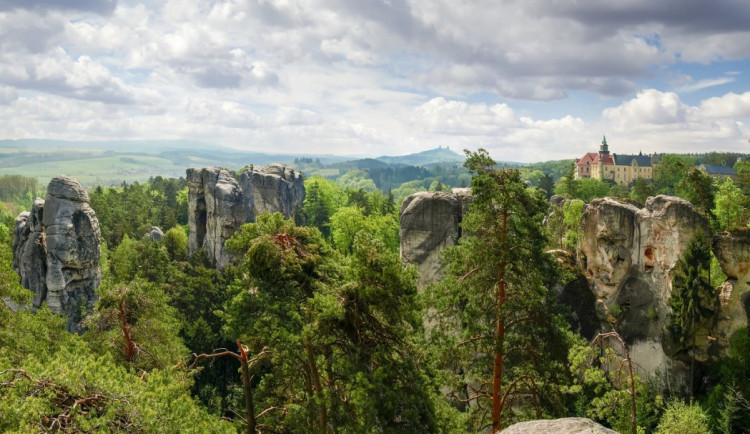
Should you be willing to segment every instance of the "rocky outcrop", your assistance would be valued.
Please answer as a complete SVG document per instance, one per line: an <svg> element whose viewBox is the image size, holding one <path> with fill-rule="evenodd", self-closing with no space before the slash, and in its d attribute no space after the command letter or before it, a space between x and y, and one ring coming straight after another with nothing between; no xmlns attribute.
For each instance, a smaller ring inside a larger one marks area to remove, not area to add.
<svg viewBox="0 0 750 434"><path fill-rule="evenodd" d="M157 226L152 226L150 230L145 236L145 238L147 238L153 241L157 241L157 242L161 241L164 235L163 231Z"/></svg>
<svg viewBox="0 0 750 434"><path fill-rule="evenodd" d="M650 375L659 371L673 374L672 384L686 384L683 377L684 371L664 334L664 327L669 315L668 301L672 290L672 271L691 240L698 233L709 234L708 221L688 202L679 198L660 195L648 198L643 209L608 198L594 199L583 213L581 224L583 233L582 250L585 256L584 270L596 299L597 313L605 328L614 327L631 347L631 355L643 374ZM696 351L697 360L707 360L710 341L703 339L704 344Z"/></svg>
<svg viewBox="0 0 750 434"><path fill-rule="evenodd" d="M510 426L501 432L504 434L581 434L617 434L617 432L607 428L587 418L561 418L563 419L539 420L520 422Z"/></svg>
<svg viewBox="0 0 750 434"><path fill-rule="evenodd" d="M268 166L250 169L240 175L240 182L243 192L252 192L248 197L252 205L253 219L259 214L265 212L281 212L287 218L293 218L305 198L305 190L301 173L278 164L273 164Z"/></svg>
<svg viewBox="0 0 750 434"><path fill-rule="evenodd" d="M720 288L720 313L717 337L718 343L726 345L737 331L750 323L750 230L745 229L721 233L715 236L713 243L713 249L723 272L727 275L727 280Z"/></svg>
<svg viewBox="0 0 750 434"><path fill-rule="evenodd" d="M212 167L187 169L187 177L189 201L189 225L188 252L191 254L201 248L205 250L209 259L217 268L222 269L231 262L231 254L225 249L225 242L240 229L242 224L255 221L256 216L262 212L280 212L288 218L294 217L300 207L305 196L302 174L291 169L276 164L267 167L249 168L240 174L238 182L228 170Z"/></svg>
<svg viewBox="0 0 750 434"><path fill-rule="evenodd" d="M404 261L418 265L420 273L418 284L420 290L439 279L442 270L439 258L440 254L444 249L457 243L461 235L460 223L467 211L470 195L470 189L454 189L450 192L421 192L413 194L403 201L400 211L400 246L401 256Z"/></svg>
<svg viewBox="0 0 750 434"><path fill-rule="evenodd" d="M247 220L243 200L243 193L234 177L227 170L209 167L200 169L188 168L187 172L189 219L188 252L192 253L201 248L205 250L209 259L220 269L229 264L231 257L225 246L225 241L231 237Z"/></svg>
<svg viewBox="0 0 750 434"><path fill-rule="evenodd" d="M44 200L38 198L34 203L31 212L24 212L18 216L13 241L14 269L21 277L21 285L35 293L32 302L34 309L46 302L51 311L68 316L67 329L72 332L82 331L81 321L84 314L92 309L96 298L95 291L101 282L100 257L100 233L98 221L94 212L88 204L89 196L75 179L63 176L52 178L47 188L47 194Z"/></svg>

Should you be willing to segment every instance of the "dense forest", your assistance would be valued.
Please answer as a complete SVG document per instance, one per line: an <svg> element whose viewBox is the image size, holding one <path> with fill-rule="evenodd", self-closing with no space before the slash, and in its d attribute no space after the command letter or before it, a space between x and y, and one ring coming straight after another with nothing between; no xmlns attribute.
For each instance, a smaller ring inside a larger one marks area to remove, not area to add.
<svg viewBox="0 0 750 434"><path fill-rule="evenodd" d="M585 416L621 432L750 432L750 333L732 340L728 356L713 365L693 396L669 395L652 380L628 374L623 353L603 343L620 337L608 333L591 343L574 330L572 314L551 288L580 278L580 272L546 252L554 248L578 255L579 225L585 202L605 195L638 205L657 193L686 198L708 218L713 232L747 227L750 222L750 159L733 154L661 155L654 180L637 179L630 187L574 177L572 161L549 162L518 169L501 167L482 150L467 154L466 164L427 167L362 164L328 177L320 161L298 161L322 170L305 180L306 196L301 214L289 221L280 214L262 214L226 243L236 260L220 272L210 265L203 250L188 256L188 189L186 179L156 177L147 182L89 189L90 203L98 218L102 237L102 277L98 301L82 335L66 333L63 319L44 307L35 312L25 308L31 297L13 270L12 241L16 215L42 193L35 179L13 176L0 177L0 281L0 409L0 431L275 432L495 432L520 420ZM461 226L468 235L444 253L445 277L422 292L417 291L418 270L399 258L399 207L405 197L420 190L443 191L471 186L474 200ZM691 310L691 300L711 298L719 272L708 248L696 239L677 266L671 331L686 335L708 313ZM733 165L738 178L714 179L696 168L699 163ZM550 196L566 196L563 212L550 214ZM145 236L153 225L166 229L160 242Z"/></svg>

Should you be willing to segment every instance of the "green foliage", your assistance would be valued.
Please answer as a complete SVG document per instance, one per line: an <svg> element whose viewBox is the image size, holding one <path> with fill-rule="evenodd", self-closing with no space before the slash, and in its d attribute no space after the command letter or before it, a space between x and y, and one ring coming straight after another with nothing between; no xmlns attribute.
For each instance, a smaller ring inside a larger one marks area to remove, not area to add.
<svg viewBox="0 0 750 434"><path fill-rule="evenodd" d="M672 292L669 302L671 313L670 320L667 327L674 341L683 349L689 349L695 346L696 333L699 329L708 327L708 322L712 321L718 302L718 297L710 283L709 275L710 271L711 254L709 241L701 234L697 234L691 241L675 267L672 285Z"/></svg>
<svg viewBox="0 0 750 434"><path fill-rule="evenodd" d="M574 166L571 167L567 174L562 178L555 188L555 194L563 195L569 198L579 199L588 202L595 198L607 196L612 184L592 178L575 179L574 172Z"/></svg>
<svg viewBox="0 0 750 434"><path fill-rule="evenodd" d="M108 353L97 353L91 350L82 337L66 332L64 317L52 313L44 306L34 314L23 309L13 313L4 303L0 302L0 411L0 432L72 431L185 432L234 432L231 426L208 414L195 403L189 394L190 378L182 371L173 369L153 370L143 377L114 362Z"/></svg>
<svg viewBox="0 0 750 434"><path fill-rule="evenodd" d="M160 287L142 280L135 280L128 283L122 283L112 286L103 284L99 291L99 298L95 313L86 320L88 330L85 337L88 342L100 352L108 352L119 363L137 370L150 370L156 368L162 369L176 364L187 355L187 350L177 335L179 326L174 309L168 305L168 299Z"/></svg>
<svg viewBox="0 0 750 434"><path fill-rule="evenodd" d="M2 175L0 178L0 202L14 202L29 208L39 193L37 183L37 179L18 175Z"/></svg>
<svg viewBox="0 0 750 434"><path fill-rule="evenodd" d="M159 284L164 284L166 277L166 272L169 262L169 254L164 244L147 239L132 240L126 235L114 251L110 251L109 266L109 274L114 282L128 282L136 278L141 278Z"/></svg>
<svg viewBox="0 0 750 434"><path fill-rule="evenodd" d="M361 170L351 170L338 178L337 183L343 187L352 190L358 190L373 191L377 190L375 183L369 176L367 173Z"/></svg>
<svg viewBox="0 0 750 434"><path fill-rule="evenodd" d="M711 250L710 275L710 286L715 288L723 284L727 279L726 275L721 268L719 261Z"/></svg>
<svg viewBox="0 0 750 434"><path fill-rule="evenodd" d="M176 226L166 231L161 241L171 261L181 261L187 259L187 252L188 236L183 227L181 226Z"/></svg>
<svg viewBox="0 0 750 434"><path fill-rule="evenodd" d="M733 167L737 174L737 184L742 191L746 195L750 195L750 160L745 159L747 160L737 161Z"/></svg>
<svg viewBox="0 0 750 434"><path fill-rule="evenodd" d="M712 177L693 167L687 170L687 174L675 187L675 191L678 196L691 202L696 208L713 221L715 217L713 210L715 206L715 188Z"/></svg>
<svg viewBox="0 0 750 434"><path fill-rule="evenodd" d="M463 229L472 236L462 237L459 245L448 249L444 256L448 272L440 283L425 290L425 302L429 308L425 322L429 325L429 347L437 368L443 370L443 381L453 402L460 406L460 400L470 400L477 405L461 406L466 413L468 431L480 429L493 421L485 408L492 407L491 401L493 379L497 378L493 360L499 356L503 367L501 394L509 391L508 395L537 393L544 397L538 409L517 405L504 409L503 424L533 415L560 415L564 410L559 384L567 354L566 326L554 310L555 302L543 283L552 271L551 259L542 252L547 242L541 222L547 208L543 193L536 189L527 189L516 170L494 170L494 163L483 149L475 153L467 153L466 166L476 173L472 180L473 202L463 223Z"/></svg>
<svg viewBox="0 0 750 434"><path fill-rule="evenodd" d="M93 356L81 342L72 341L65 344L56 341L57 352L41 360L31 355L18 367L8 364L7 359L0 357L0 415L0 431L9 432L55 431L60 428L65 431L190 432L235 432L230 425L211 416L194 403L188 392L189 379L180 371L151 371L145 381L112 363L108 358ZM6 371L12 367L27 374L28 378L15 371Z"/></svg>
<svg viewBox="0 0 750 434"><path fill-rule="evenodd" d="M362 208L354 206L347 206L339 209L331 218L331 237L335 246L343 253L351 253L356 236L362 232L371 234L376 238L382 241L388 249L394 252L398 252L399 244L398 233L399 229L397 220L393 214L381 215L376 214L366 216Z"/></svg>
<svg viewBox="0 0 750 434"><path fill-rule="evenodd" d="M706 415L697 404L686 404L678 399L668 404L662 417L656 429L655 434L669 434L673 433L690 434L703 434L709 432L708 419Z"/></svg>
<svg viewBox="0 0 750 434"><path fill-rule="evenodd" d="M566 201L563 206L563 223L567 229L565 239L566 248L570 251L577 252L579 248L582 236L582 232L580 226L583 210L584 202L580 200L573 200L569 201Z"/></svg>
<svg viewBox="0 0 750 434"><path fill-rule="evenodd" d="M603 197L607 196L611 186L611 184L592 178L584 178L579 180L578 193L575 197L584 201L588 202L595 198Z"/></svg>
<svg viewBox="0 0 750 434"><path fill-rule="evenodd" d="M306 224L311 225L319 229L326 238L330 233L329 223L330 219L329 209L326 204L321 194L320 181L316 179L313 181L306 181L306 195L303 206L303 212L305 216L305 220Z"/></svg>
<svg viewBox="0 0 750 434"><path fill-rule="evenodd" d="M647 198L655 195L655 190L653 181L639 177L634 181L631 192L629 197L637 201L641 204L645 204Z"/></svg>
<svg viewBox="0 0 750 434"><path fill-rule="evenodd" d="M629 188L623 185L615 184L611 186L607 196L617 198L626 198L630 197L630 193L631 193Z"/></svg>
<svg viewBox="0 0 750 434"><path fill-rule="evenodd" d="M569 352L569 367L574 379L571 386L567 390L569 396L576 404L573 414L580 417L588 417L608 425L619 432L631 432L631 399L629 393L629 379L626 366L621 369L622 363L620 356L610 347L606 347L604 351L578 337ZM636 414L636 423L638 432L652 432L658 421L663 407L663 401L656 385L642 381L634 375Z"/></svg>
<svg viewBox="0 0 750 434"><path fill-rule="evenodd" d="M748 207L750 200L734 183L731 178L727 178L718 185L715 198L715 207L712 212L716 217L717 222L720 230L728 230L747 227L750 222L750 211Z"/></svg>
<svg viewBox="0 0 750 434"><path fill-rule="evenodd" d="M169 228L187 223L187 190L185 178L175 179L158 177L151 179L149 183L136 183L120 187L104 188L100 186L90 191L90 204L96 213L99 221L103 240L111 247L117 247L126 234L132 239L140 239L150 230L151 226L158 226L162 228Z"/></svg>
<svg viewBox="0 0 750 434"><path fill-rule="evenodd" d="M696 163L696 159L692 156L682 155L667 154L660 157L660 162L653 168L656 193L658 194L675 195L676 186L682 182L689 168L694 167Z"/></svg>
<svg viewBox="0 0 750 434"><path fill-rule="evenodd" d="M421 372L418 362L419 351L413 340L414 332L422 326L415 302L415 270L402 264L397 254L388 250L382 242L362 231L355 235L348 258L329 248L316 228L298 227L278 214L262 214L256 223L245 225L240 233L228 241L229 248L242 258L238 278L230 288L232 296L225 310L226 334L256 348L267 346L271 353L269 360L257 370L253 392L257 408L283 407L284 411L266 413L261 423L276 430L296 432L320 431L322 421L344 431L359 432L411 432L421 429L434 432L436 422L427 378Z"/></svg>

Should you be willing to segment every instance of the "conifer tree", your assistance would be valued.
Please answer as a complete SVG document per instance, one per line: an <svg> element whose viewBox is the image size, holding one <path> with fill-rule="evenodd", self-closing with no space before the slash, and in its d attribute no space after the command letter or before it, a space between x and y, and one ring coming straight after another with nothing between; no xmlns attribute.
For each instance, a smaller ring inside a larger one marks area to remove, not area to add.
<svg viewBox="0 0 750 434"><path fill-rule="evenodd" d="M545 408L554 412L557 405L554 376L563 371L558 364L566 358L564 327L552 310L553 303L543 283L547 272L551 270L551 262L543 250L547 242L542 224L547 205L543 193L537 189L527 189L516 170L494 169L495 163L483 149L475 153L468 152L465 166L473 172L472 185L473 200L463 224L464 232L472 235L462 238L459 245L447 251L448 276L438 285L428 289L426 296L430 312L427 318L429 341L439 366L447 371L449 395L457 405L467 410L470 430L482 429L489 425L494 433L502 429L518 401L513 400L520 394L525 395L537 418Z"/></svg>
<svg viewBox="0 0 750 434"><path fill-rule="evenodd" d="M693 238L682 256L676 265L672 285L672 292L669 303L672 313L667 327L672 338L682 350L687 351L690 355L691 365L691 395L693 391L694 355L690 354L697 347L696 335L700 328L710 327L710 322L718 302L718 297L710 283L710 268L711 256L710 245L704 234L698 233Z"/></svg>

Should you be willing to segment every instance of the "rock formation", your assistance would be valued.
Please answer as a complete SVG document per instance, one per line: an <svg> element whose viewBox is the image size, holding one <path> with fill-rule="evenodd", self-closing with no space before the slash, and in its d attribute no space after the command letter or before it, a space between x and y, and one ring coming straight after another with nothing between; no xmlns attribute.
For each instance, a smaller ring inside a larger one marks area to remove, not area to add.
<svg viewBox="0 0 750 434"><path fill-rule="evenodd" d="M692 238L699 233L710 234L708 221L688 202L679 198L660 195L648 198L643 209L608 198L594 199L584 211L581 223L583 234L582 250L585 256L584 270L596 299L596 309L604 328L614 327L631 347L631 355L642 374L650 376L658 372L667 373L672 377L664 379L673 386L683 386L687 384L685 365L675 358L676 354L664 332L664 326L669 317L668 303L672 289L672 272ZM703 338L695 355L698 360L707 360L710 342Z"/></svg>
<svg viewBox="0 0 750 434"><path fill-rule="evenodd" d="M461 235L460 223L467 210L470 199L470 189L453 189L450 193L444 192L421 192L413 194L405 199L400 208L400 246L401 256L404 261L418 265L420 273L418 284L420 290L439 279L441 271L439 255L445 248L456 244Z"/></svg>
<svg viewBox="0 0 750 434"><path fill-rule="evenodd" d="M571 434L617 434L617 432L607 428L587 418L578 418L573 417L568 418L545 420L539 420L520 422L510 426L501 432L504 434L526 434L530 433L539 434L556 434L560 433Z"/></svg>
<svg viewBox="0 0 750 434"><path fill-rule="evenodd" d="M30 213L25 211L18 216L13 239L14 269L20 276L22 285L34 293L32 304L35 309L45 302L53 312L68 316L67 329L72 332L81 331L81 320L85 312L92 310L96 298L95 291L101 282L100 257L100 233L98 220L88 203L89 197L76 180L65 176L60 176L52 179L47 188L47 194L44 200L37 198Z"/></svg>
<svg viewBox="0 0 750 434"><path fill-rule="evenodd" d="M164 235L163 231L157 226L152 226L150 230L145 236L145 238L147 238L153 241L161 241Z"/></svg>
<svg viewBox="0 0 750 434"><path fill-rule="evenodd" d="M722 285L720 295L720 312L717 335L718 343L725 347L734 334L739 329L750 324L750 229L719 233L714 239L713 250L723 271L727 276L727 281Z"/></svg>
<svg viewBox="0 0 750 434"><path fill-rule="evenodd" d="M641 376L650 376L658 372L669 374L662 378L670 388L685 388L689 383L689 367L686 356L664 331L670 314L668 303L671 296L674 267L695 235L710 233L709 222L688 202L677 197L658 196L649 198L643 208L609 198L595 199L585 207L581 222L581 267L584 277L575 280L564 287L560 284L553 287L561 302L571 307L574 313L571 323L583 335L589 336L599 331L617 330L629 345L631 354ZM404 200L401 209L401 255L405 261L417 264L421 273L420 288L439 279L441 274L439 255L442 250L457 243L461 235L460 223L468 205L468 191L460 192L430 192L417 193ZM722 352L734 332L747 324L750 317L750 229L716 235L712 248L729 280L722 286L718 324L714 329L702 331L694 355L700 363ZM557 261L573 270L577 267L573 255L555 250ZM561 206L562 200L557 197L557 207Z"/></svg>
<svg viewBox="0 0 750 434"><path fill-rule="evenodd" d="M255 221L256 216L262 212L282 212L286 218L293 218L301 206L305 196L302 174L291 169L276 164L267 167L249 168L240 175L239 182L225 169L211 167L187 169L187 179L189 195L189 225L188 252L191 254L201 248L205 249L209 259L221 270L231 262L231 256L225 247L225 242L240 229L242 224Z"/></svg>
<svg viewBox="0 0 750 434"><path fill-rule="evenodd" d="M253 192L249 197L253 206L253 222L256 216L263 212L281 212L287 218L293 218L304 199L305 193L302 175L294 170L278 164L273 164L266 167L258 167L242 173L240 177L240 182L243 192Z"/></svg>

